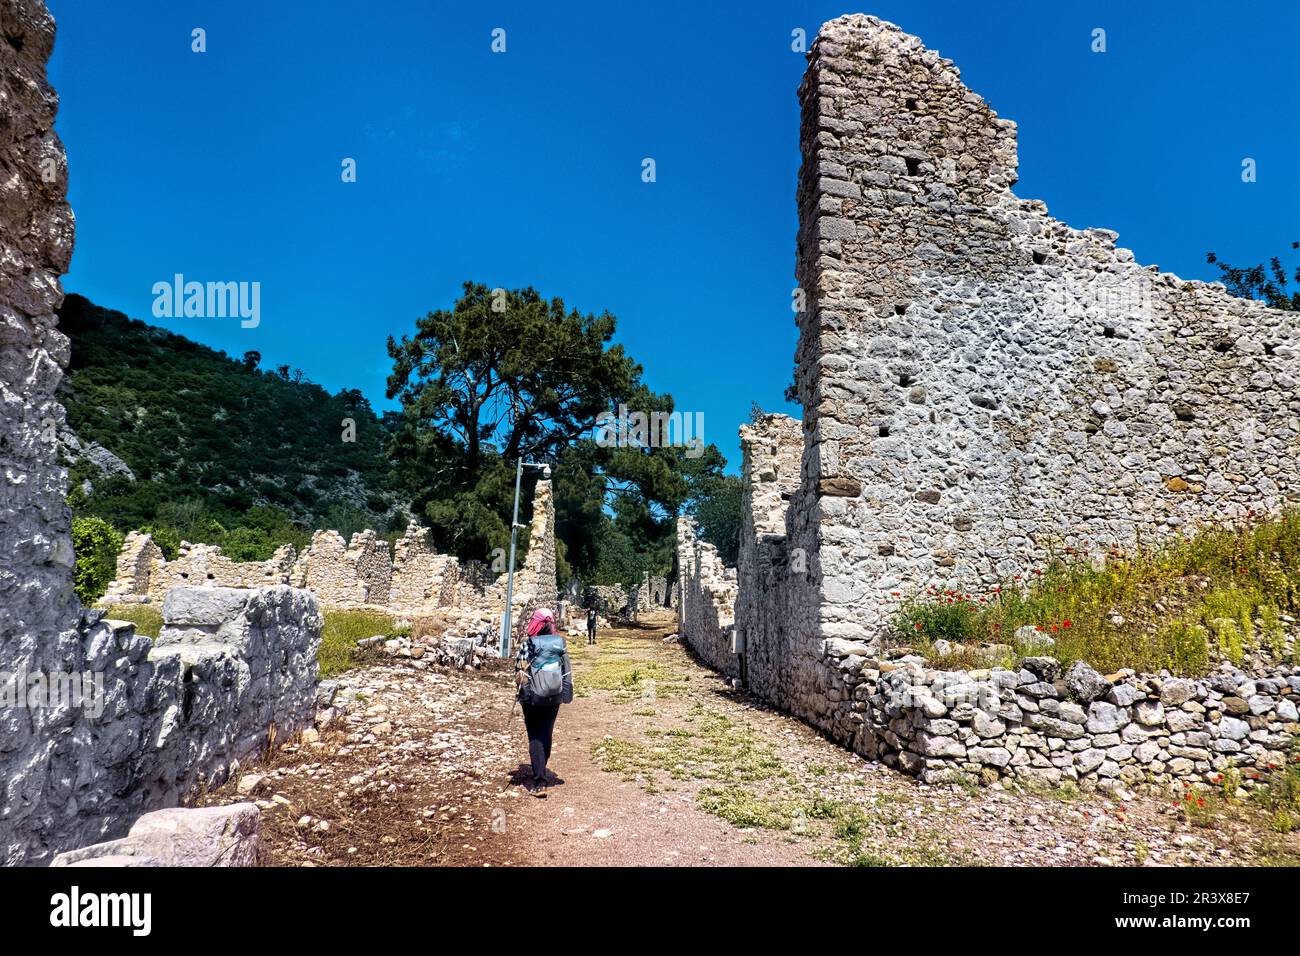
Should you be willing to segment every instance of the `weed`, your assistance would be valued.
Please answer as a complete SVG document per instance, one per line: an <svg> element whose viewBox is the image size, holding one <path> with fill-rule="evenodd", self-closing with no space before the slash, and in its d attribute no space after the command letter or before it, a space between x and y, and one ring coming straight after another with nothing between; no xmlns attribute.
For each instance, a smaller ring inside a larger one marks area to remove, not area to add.
<svg viewBox="0 0 1300 956"><path fill-rule="evenodd" d="M155 639L159 636L163 623L162 613L156 606L149 604L118 604L110 607L106 613L106 618L134 623L136 634Z"/></svg>

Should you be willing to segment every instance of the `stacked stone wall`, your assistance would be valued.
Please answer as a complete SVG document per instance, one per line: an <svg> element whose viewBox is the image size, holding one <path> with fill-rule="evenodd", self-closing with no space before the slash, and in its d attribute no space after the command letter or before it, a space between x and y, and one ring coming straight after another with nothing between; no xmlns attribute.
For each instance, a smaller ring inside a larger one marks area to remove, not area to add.
<svg viewBox="0 0 1300 956"><path fill-rule="evenodd" d="M142 812L178 805L190 793L223 782L238 762L259 756L269 744L272 728L281 739L313 723L321 618L312 594L281 586L257 590L185 587L170 591L163 606L164 627L156 642L135 634L132 625L103 619L100 612L87 612L63 673L92 679L75 706L54 708L59 725L57 737L17 731L5 756L6 790L0 825L0 862L10 865L47 863L55 853L123 835ZM44 707L8 706L7 689L0 687L8 733L29 714L43 715ZM34 687L35 672L5 675L23 689Z"/></svg>
<svg viewBox="0 0 1300 956"><path fill-rule="evenodd" d="M677 604L678 633L681 639L708 665L730 676L740 677L740 662L733 650L734 612L737 587L736 570L725 567L714 546L697 538L693 519L681 516L677 522L678 599Z"/></svg>

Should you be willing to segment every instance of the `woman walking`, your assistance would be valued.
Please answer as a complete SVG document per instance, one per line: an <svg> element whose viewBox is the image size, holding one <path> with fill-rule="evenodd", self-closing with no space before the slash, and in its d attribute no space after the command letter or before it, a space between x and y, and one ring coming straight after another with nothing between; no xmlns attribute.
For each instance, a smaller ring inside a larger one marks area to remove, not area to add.
<svg viewBox="0 0 1300 956"><path fill-rule="evenodd" d="M527 626L527 640L521 644L518 661L519 696L528 737L532 778L526 786L527 791L538 797L546 797L546 767L551 751L553 730L561 703L571 703L573 698L572 673L565 639L555 632L553 614L549 609L541 608L534 612Z"/></svg>

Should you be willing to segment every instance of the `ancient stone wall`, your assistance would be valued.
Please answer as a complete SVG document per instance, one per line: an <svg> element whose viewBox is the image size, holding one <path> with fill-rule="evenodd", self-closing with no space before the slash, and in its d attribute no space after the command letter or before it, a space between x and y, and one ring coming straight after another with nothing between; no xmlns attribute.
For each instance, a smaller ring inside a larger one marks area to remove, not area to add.
<svg viewBox="0 0 1300 956"><path fill-rule="evenodd" d="M74 218L66 201L67 167L63 148L53 126L59 99L46 80L45 65L54 43L54 22L39 0L6 0L2 7L6 43L0 43L0 255L0 469L0 669L58 667L66 651L63 645L75 632L80 612L72 587L73 556L65 472L56 462L57 432L66 419L54 396L70 351L67 338L57 330L55 311L63 298L59 277L68 267L73 248ZM0 732L0 757L13 744ZM28 725L22 733L41 733L41 728Z"/></svg>
<svg viewBox="0 0 1300 956"><path fill-rule="evenodd" d="M559 594L557 579L555 542L555 513L552 483L548 478L537 481L534 493L532 519L530 525L528 548L523 567L516 587L534 595L539 604L553 608Z"/></svg>
<svg viewBox="0 0 1300 956"><path fill-rule="evenodd" d="M790 700L796 695L799 682L789 663L799 658L794 645L797 633L791 626L785 601L790 573L804 574L808 558L802 553L791 554L787 539L786 513L792 496L798 492L803 442L801 423L784 415L764 415L752 424L741 427L743 488L741 536L737 567L738 591L735 604L735 620L745 657L747 683L756 693L773 700Z"/></svg>
<svg viewBox="0 0 1300 956"><path fill-rule="evenodd" d="M381 540L375 532L369 529L354 534L348 544L337 531L316 531L308 546L294 564L289 583L311 590L323 605L341 607L388 604L393 570L387 541Z"/></svg>
<svg viewBox="0 0 1300 956"><path fill-rule="evenodd" d="M798 270L809 308L801 317L798 386L809 430L804 467L808 512L816 526L813 560L821 636L872 640L895 606L890 597L939 580L988 585L1045 561L1052 544L1093 552L1192 529L1198 521L1275 510L1300 493L1300 361L1294 316L1228 296L1223 289L1142 267L1103 229L1076 230L1051 218L1041 202L1016 198L1016 130L961 84L957 68L894 26L862 15L826 23L814 45L802 90L803 123Z"/></svg>
<svg viewBox="0 0 1300 956"><path fill-rule="evenodd" d="M188 589L173 591L163 609L168 624L155 646L126 623L103 621L101 611L83 611L74 594L66 471L57 465L58 434L65 414L53 397L69 355L67 339L57 330L54 310L63 297L59 279L72 253L73 219L66 202L66 161L52 126L58 99L46 81L45 67L54 39L54 22L39 0L0 0L0 215L0 528L0 864L45 863L56 852L124 833L140 812L173 803L186 791L228 771L230 762L261 749L271 723L286 733L312 719L320 621L312 595L286 588L234 592ZM136 537L123 558L123 573L134 582L152 544Z"/></svg>
<svg viewBox="0 0 1300 956"><path fill-rule="evenodd" d="M393 607L414 608L433 606L451 606L458 603L459 585L459 562L453 557L439 554L429 545L427 530L412 523L396 544L394 558L389 602Z"/></svg>
<svg viewBox="0 0 1300 956"><path fill-rule="evenodd" d="M834 641L827 654L835 663L841 711L854 719L852 736L839 738L856 750L933 783L991 781L1005 775L1035 787L1056 787L1067 780L1124 797L1125 789L1140 785L1211 781L1234 773L1247 787L1270 767L1284 766L1297 731L1297 706L1300 702L1300 668L1274 664L1259 677L1227 664L1207 678L1192 680L1127 671L1104 677L1080 662L1064 673L1056 660L1044 657L1024 659L1019 670L947 671L891 664L870 656L861 642Z"/></svg>
<svg viewBox="0 0 1300 956"><path fill-rule="evenodd" d="M177 804L192 791L221 783L239 762L260 754L268 744L271 727L282 738L313 723L321 619L313 595L281 585L264 589L182 587L169 592L163 606L165 626L156 642L135 634L132 625L101 619L101 612L89 612L67 672L94 678L75 706L5 706L6 719L53 710L60 718L58 736L29 734L5 755L6 791L0 826L0 862L10 865L47 863L55 853L123 835L140 813ZM36 688L34 671L9 676L23 689Z"/></svg>
<svg viewBox="0 0 1300 956"><path fill-rule="evenodd" d="M629 605L640 611L644 611L668 606L670 589L667 578L661 575L653 575L648 572L643 572L641 581L634 586L628 598Z"/></svg>
<svg viewBox="0 0 1300 956"><path fill-rule="evenodd" d="M677 522L678 599L677 604L678 631L681 638L706 664L730 676L740 676L739 660L733 652L734 608L737 586L736 571L724 566L714 546L699 539L696 535L694 521L688 517L680 517Z"/></svg>
<svg viewBox="0 0 1300 956"><path fill-rule="evenodd" d="M938 672L886 659L880 641L901 597L931 584L974 590L1032 570L1056 547L1089 555L1195 529L1199 522L1277 510L1300 494L1300 356L1292 317L1136 263L1105 229L1075 230L1050 218L1042 203L1015 198L1016 130L961 84L955 67L895 27L867 16L849 16L825 24L814 46L803 85L797 276L808 306L799 316L796 385L805 415L798 480L793 480L794 424L764 420L745 430L745 499L736 618L751 688L859 751L931 779L1008 774L1044 782L1203 779L1211 772L1265 767L1296 727L1292 664L1181 683L1160 675L1108 675L1081 692L1044 659L1015 672ZM972 702L900 693L916 683L993 690Z"/></svg>

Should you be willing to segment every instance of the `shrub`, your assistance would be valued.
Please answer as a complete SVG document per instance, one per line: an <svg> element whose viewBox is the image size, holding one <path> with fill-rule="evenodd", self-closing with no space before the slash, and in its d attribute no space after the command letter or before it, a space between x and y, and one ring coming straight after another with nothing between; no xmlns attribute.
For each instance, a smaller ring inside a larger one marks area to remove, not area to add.
<svg viewBox="0 0 1300 956"><path fill-rule="evenodd" d="M72 523L72 537L76 560L74 574L74 590L84 605L91 605L103 595L116 574L116 561L123 542L123 536L106 521L98 517L75 518Z"/></svg>

